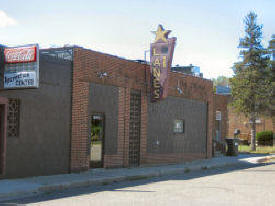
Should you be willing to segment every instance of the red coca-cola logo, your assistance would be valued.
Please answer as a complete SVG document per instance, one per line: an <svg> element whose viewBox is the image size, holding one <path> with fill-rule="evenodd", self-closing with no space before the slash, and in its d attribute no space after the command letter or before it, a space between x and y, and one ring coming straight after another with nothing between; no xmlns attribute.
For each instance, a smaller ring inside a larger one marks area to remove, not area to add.
<svg viewBox="0 0 275 206"><path fill-rule="evenodd" d="M25 47L9 48L5 48L4 53L5 59L5 63L20 63L31 62L35 62L36 60L36 50L37 52L36 46L31 46L33 47Z"/></svg>

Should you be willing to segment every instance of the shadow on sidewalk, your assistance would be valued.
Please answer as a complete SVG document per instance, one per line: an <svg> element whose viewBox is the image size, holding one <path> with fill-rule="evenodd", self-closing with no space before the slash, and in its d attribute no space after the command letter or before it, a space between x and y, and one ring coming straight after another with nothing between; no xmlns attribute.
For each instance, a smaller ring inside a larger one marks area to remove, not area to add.
<svg viewBox="0 0 275 206"><path fill-rule="evenodd" d="M149 184L162 181L175 180L190 180L196 178L203 178L201 177L216 175L228 173L236 171L247 172L252 172L255 170L245 170L250 168L254 168L259 172L275 172L275 170L265 170L257 169L256 168L267 165L275 164L275 163L262 163L256 164L245 162L239 163L241 164L230 166L225 166L227 167L209 169L201 168L201 170L193 171L187 171L181 174L177 175L170 175L159 177L155 177L146 179L142 179L138 177L132 179L131 181L115 182L111 184L98 186L91 186L66 190L37 195L37 196L26 198L18 200L5 201L2 203L0 203L0 206L9 205L18 205L16 204L22 205L30 203L36 203L63 198L78 196L101 192L105 191L118 192L124 192L129 193L127 192L136 193L134 192L143 193L153 193L157 191L145 190L138 190L134 188L128 189L128 187L132 187Z"/></svg>

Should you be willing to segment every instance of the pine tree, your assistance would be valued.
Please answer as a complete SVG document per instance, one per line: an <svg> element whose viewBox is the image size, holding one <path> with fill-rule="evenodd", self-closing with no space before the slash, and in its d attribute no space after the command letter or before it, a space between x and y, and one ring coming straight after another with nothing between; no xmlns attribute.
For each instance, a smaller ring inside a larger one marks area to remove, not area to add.
<svg viewBox="0 0 275 206"><path fill-rule="evenodd" d="M232 92L232 99L233 97L232 106L237 112L242 113L250 120L251 136L251 150L256 151L256 118L267 111L270 105L270 100L272 95L271 76L271 66L267 49L263 48L261 41L262 41L262 25L257 25L257 16L254 12L250 12L244 19L245 29L245 34L244 38L241 38L239 44L241 61L234 64L233 69L235 74L230 81Z"/></svg>

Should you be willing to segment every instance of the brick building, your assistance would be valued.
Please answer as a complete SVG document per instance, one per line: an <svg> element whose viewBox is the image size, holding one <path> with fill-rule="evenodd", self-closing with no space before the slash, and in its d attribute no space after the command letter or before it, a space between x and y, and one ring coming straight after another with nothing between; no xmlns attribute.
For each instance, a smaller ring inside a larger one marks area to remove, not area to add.
<svg viewBox="0 0 275 206"><path fill-rule="evenodd" d="M227 135L228 127L228 104L230 97L231 96L219 94L215 94L214 97L215 110L216 114L215 121L215 128L213 141L213 145L214 151L212 152L220 152L224 153L225 151L225 138L229 136Z"/></svg>
<svg viewBox="0 0 275 206"><path fill-rule="evenodd" d="M212 140L215 124L214 120L215 104L217 100L213 94L213 85L211 81L198 77L176 72L169 72L169 97L157 103L150 103L150 70L149 65L119 58L114 56L77 47L71 48L48 49L40 51L40 85L38 89L26 89L8 90L0 89L0 102L3 106L1 112L3 128L1 132L1 169L2 177L6 178L53 174L83 171L93 167L133 167L141 165L182 162L212 157Z"/></svg>
<svg viewBox="0 0 275 206"><path fill-rule="evenodd" d="M251 141L251 131L250 122L248 118L244 116L246 115L236 113L233 108L229 106L228 109L228 125L227 136L230 137L234 137L234 133L235 129L239 129L240 133L239 137L244 140L247 140L249 144ZM274 116L272 120L272 117L270 113L270 116L262 116L256 119L256 132L267 131L267 130L272 131L275 133L275 127Z"/></svg>
<svg viewBox="0 0 275 206"><path fill-rule="evenodd" d="M221 113L221 119L217 121L217 114L216 119L215 128L216 132L214 142L218 142L217 146L221 140L222 143L226 137L232 138L234 137L234 133L236 129L240 130L239 138L246 141L251 142L251 133L250 122L248 118L243 114L238 114L230 104L232 100L231 93L231 88L222 86L217 86L216 91L215 98L215 104L216 114ZM272 117L272 111L265 116L261 116L256 119L256 132L266 131L267 130L275 132L275 127L274 114ZM219 130L221 132L219 135ZM219 146L217 148L219 151Z"/></svg>

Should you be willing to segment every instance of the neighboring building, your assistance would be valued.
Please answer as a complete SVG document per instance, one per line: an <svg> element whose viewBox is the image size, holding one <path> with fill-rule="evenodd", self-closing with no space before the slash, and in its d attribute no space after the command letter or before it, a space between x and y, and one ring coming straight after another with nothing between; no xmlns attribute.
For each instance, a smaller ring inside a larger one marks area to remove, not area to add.
<svg viewBox="0 0 275 206"><path fill-rule="evenodd" d="M192 65L191 63L189 66L181 66L177 65L171 68L171 71L180 72L186 74L202 77L204 76L202 75L204 74L200 73L200 67Z"/></svg>
<svg viewBox="0 0 275 206"><path fill-rule="evenodd" d="M218 85L214 88L216 89L215 100L216 117L215 120L215 136L213 140L214 142L214 152L220 152L224 153L225 151L225 146L226 144L225 139L227 136L226 131L227 133L228 125L228 109L227 111L228 106L228 102L231 96L231 90L229 87L225 86Z"/></svg>
<svg viewBox="0 0 275 206"><path fill-rule="evenodd" d="M221 94L216 94L214 95L215 113L215 130L213 140L213 146L214 150L213 153L223 153L225 152L225 148L226 142L225 144L225 139L227 136L226 131L227 133L228 127L228 102L230 98L230 96Z"/></svg>
<svg viewBox="0 0 275 206"><path fill-rule="evenodd" d="M216 88L216 94L214 95L215 113L215 132L213 140L214 144L213 143L214 153L224 153L225 151L225 147L226 143L225 140L227 136L228 124L228 103L231 97L231 90L230 88L225 86L218 85L214 88Z"/></svg>
<svg viewBox="0 0 275 206"><path fill-rule="evenodd" d="M212 157L212 140L214 129L214 106L213 83L209 80L177 72L169 72L169 97L157 103L150 103L150 70L149 65L123 59L114 56L77 47L60 48L40 50L40 81L38 89L15 89L11 90L3 89L3 73L1 80L0 100L2 116L1 157L0 161L2 177L7 178L44 175L84 171L92 167L132 167L149 164L170 163L182 162Z"/></svg>
<svg viewBox="0 0 275 206"><path fill-rule="evenodd" d="M237 114L232 107L228 107L228 127L227 136L230 137L234 137L234 133L235 129L239 129L240 133L239 137L244 140L247 140L250 144L251 140L251 129L250 125L251 123L248 118L247 118L242 114ZM272 117L270 116L261 116L256 119L256 132L259 132L268 130L273 131L274 134L275 132L275 125L273 121L272 123Z"/></svg>
<svg viewBox="0 0 275 206"><path fill-rule="evenodd" d="M229 87L221 86L216 86L216 93L215 98L216 112L222 111L221 112L225 114L223 115L222 113L222 122L218 122L216 117L216 137L218 140L217 136L221 136L222 142L224 139L224 137L230 137L230 138L234 137L234 133L236 129L240 129L240 133L239 137L244 140L247 140L249 144L251 140L251 137L250 132L251 134L250 121L243 114L239 114L235 112L230 103L232 101L231 94L231 90ZM272 123L272 116L270 112L270 116L263 116L259 117L256 121L256 131L259 132L269 130L275 132L275 126L274 119ZM220 131L226 132L226 133L219 135L219 131L218 130L221 126L218 125L222 124L224 128Z"/></svg>

